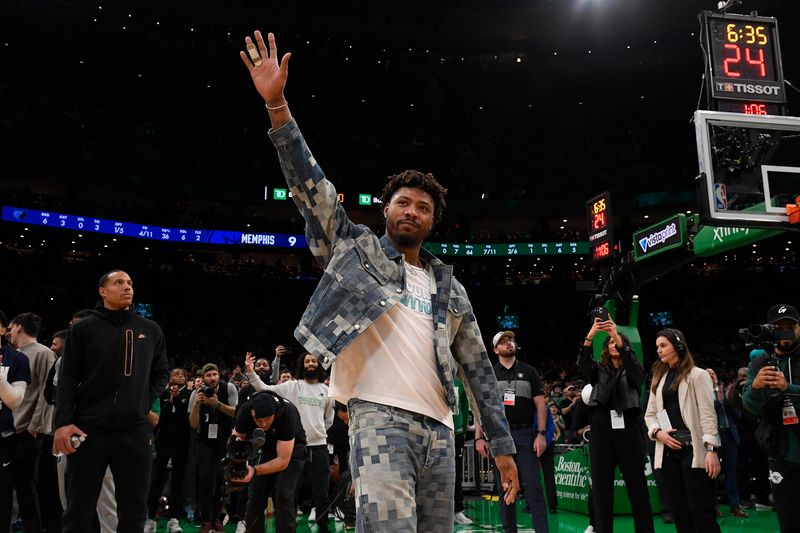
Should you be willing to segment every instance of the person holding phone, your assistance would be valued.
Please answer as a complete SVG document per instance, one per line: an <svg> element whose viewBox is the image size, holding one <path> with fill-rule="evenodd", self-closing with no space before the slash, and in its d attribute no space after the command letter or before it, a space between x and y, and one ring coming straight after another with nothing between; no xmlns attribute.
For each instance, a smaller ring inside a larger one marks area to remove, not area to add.
<svg viewBox="0 0 800 533"><path fill-rule="evenodd" d="M768 323L775 326L773 352L758 357L750 362L741 400L744 408L753 413L761 416L761 421L755 432L755 436L760 446L769 456L769 477L781 531L785 532L797 530L797 519L800 515L797 510L796 496L800 488L800 421L797 416L800 411L800 364L800 315L795 307L785 304L779 304L769 309L767 319Z"/></svg>
<svg viewBox="0 0 800 533"><path fill-rule="evenodd" d="M656 442L655 469L661 469L664 482L664 489L670 501L677 532L720 532L716 519L715 496L715 480L719 474L721 467L718 455L720 445L711 376L704 370L696 367L682 331L670 328L659 331L656 341L658 359L653 366L653 378L645 418L648 428L648 436Z"/></svg>
<svg viewBox="0 0 800 533"><path fill-rule="evenodd" d="M591 423L590 458L593 486L594 530L599 533L613 532L613 500L615 469L619 465L631 504L636 532L643 533L654 532L653 518L644 471L646 453L641 432L641 408L639 398L645 379L644 370L625 335L617 331L616 325L603 307L605 314L594 316L592 325L584 340L578 359L579 372L592 387L588 404L592 409ZM593 355L593 339L600 333L609 334L603 341L600 361L595 361Z"/></svg>

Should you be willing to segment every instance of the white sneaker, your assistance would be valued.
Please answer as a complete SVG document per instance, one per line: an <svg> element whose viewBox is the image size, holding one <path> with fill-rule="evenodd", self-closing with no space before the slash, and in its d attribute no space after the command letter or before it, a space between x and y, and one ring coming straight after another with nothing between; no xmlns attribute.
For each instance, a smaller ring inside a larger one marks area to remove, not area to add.
<svg viewBox="0 0 800 533"><path fill-rule="evenodd" d="M464 525L469 525L473 523L473 521L469 518L465 516L463 512L458 512L454 514L454 519L457 524Z"/></svg>
<svg viewBox="0 0 800 533"><path fill-rule="evenodd" d="M314 508L312 508L309 514L308 518L308 522L311 523L315 521L316 517L316 509Z"/></svg>
<svg viewBox="0 0 800 533"><path fill-rule="evenodd" d="M595 530L594 529L592 525L589 525L584 531L584 533L594 533Z"/></svg>
<svg viewBox="0 0 800 533"><path fill-rule="evenodd" d="M143 532L146 533L155 533L157 528L157 525L155 521L151 519L147 519L144 526Z"/></svg>
<svg viewBox="0 0 800 533"><path fill-rule="evenodd" d="M244 520L238 522L237 527L235 531L235 533L246 533L246 525Z"/></svg>
<svg viewBox="0 0 800 533"><path fill-rule="evenodd" d="M172 518L168 521L167 525L167 529L168 533L183 533L183 531L181 527L180 526L178 519L174 518Z"/></svg>

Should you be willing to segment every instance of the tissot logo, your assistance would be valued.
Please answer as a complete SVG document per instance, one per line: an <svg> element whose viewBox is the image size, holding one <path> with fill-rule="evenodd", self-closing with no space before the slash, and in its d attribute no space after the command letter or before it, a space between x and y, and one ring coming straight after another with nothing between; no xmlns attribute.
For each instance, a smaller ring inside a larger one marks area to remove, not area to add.
<svg viewBox="0 0 800 533"><path fill-rule="evenodd" d="M745 83L716 82L716 87L719 91L744 94L749 94L780 96L781 87L776 85L772 86L757 84Z"/></svg>

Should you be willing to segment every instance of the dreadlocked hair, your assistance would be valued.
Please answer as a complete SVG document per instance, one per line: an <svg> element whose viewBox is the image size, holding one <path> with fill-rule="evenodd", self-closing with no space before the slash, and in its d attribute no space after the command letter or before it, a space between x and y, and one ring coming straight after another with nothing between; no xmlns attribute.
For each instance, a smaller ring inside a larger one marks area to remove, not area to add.
<svg viewBox="0 0 800 533"><path fill-rule="evenodd" d="M385 205L389 203L394 195L400 188L407 187L420 189L430 194L434 201L434 218L433 222L434 226L440 222L446 205L445 198L447 191L430 173L424 174L415 170L406 170L399 174L393 175L388 177L388 181L383 190L381 198L381 202Z"/></svg>

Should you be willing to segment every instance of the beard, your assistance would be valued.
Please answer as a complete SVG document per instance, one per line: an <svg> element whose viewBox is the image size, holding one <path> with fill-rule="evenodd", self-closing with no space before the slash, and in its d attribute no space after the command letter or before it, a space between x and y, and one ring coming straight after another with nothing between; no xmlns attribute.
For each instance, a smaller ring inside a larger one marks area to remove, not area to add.
<svg viewBox="0 0 800 533"><path fill-rule="evenodd" d="M270 377L270 375L269 371L257 371L255 372L261 380L262 380L265 384Z"/></svg>
<svg viewBox="0 0 800 533"><path fill-rule="evenodd" d="M402 220L398 220L390 224L387 224L387 232L396 246L402 248L414 248L420 245L427 235L427 232L419 233L409 233L398 229Z"/></svg>
<svg viewBox="0 0 800 533"><path fill-rule="evenodd" d="M417 246L421 243L421 239L420 239L414 235L406 233L399 233L395 235L396 243L398 247L405 248L413 248Z"/></svg>
<svg viewBox="0 0 800 533"><path fill-rule="evenodd" d="M315 369L316 370L311 370L304 368L303 371L303 378L306 379L319 379L320 375L320 373L319 368Z"/></svg>

